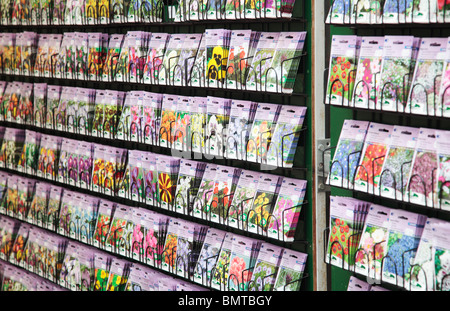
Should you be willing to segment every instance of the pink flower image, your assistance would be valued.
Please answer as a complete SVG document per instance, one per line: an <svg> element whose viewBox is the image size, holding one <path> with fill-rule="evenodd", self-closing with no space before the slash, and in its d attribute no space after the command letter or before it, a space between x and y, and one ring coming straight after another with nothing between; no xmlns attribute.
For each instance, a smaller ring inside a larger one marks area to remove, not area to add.
<svg viewBox="0 0 450 311"><path fill-rule="evenodd" d="M251 276L250 272L248 271L244 271L246 268L246 263L244 259L240 257L234 257L231 262L230 264L229 271L230 279L233 281L234 285L237 285L248 281Z"/></svg>

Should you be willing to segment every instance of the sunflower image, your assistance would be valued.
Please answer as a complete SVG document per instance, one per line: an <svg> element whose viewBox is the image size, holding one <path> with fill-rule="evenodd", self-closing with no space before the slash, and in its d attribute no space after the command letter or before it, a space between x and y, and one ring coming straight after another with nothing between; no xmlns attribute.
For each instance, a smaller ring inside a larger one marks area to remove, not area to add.
<svg viewBox="0 0 450 311"><path fill-rule="evenodd" d="M173 195L175 186L169 174L165 173L160 173L158 179L159 194L162 202L171 203L173 199Z"/></svg>

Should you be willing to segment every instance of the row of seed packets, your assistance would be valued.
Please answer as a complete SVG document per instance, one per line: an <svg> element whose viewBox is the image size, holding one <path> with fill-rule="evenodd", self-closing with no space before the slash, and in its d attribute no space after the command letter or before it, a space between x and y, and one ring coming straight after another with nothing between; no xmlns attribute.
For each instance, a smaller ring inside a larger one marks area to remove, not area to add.
<svg viewBox="0 0 450 311"><path fill-rule="evenodd" d="M437 291L448 290L448 277L449 269L446 261L449 255L450 247L448 237L449 225L448 221L426 216L409 211L391 208L351 198L333 196L330 200L330 234L328 242L327 262L340 267L354 271L373 280L377 280L416 291ZM364 219L362 224L358 215L362 210ZM360 208L365 205L365 209Z"/></svg>
<svg viewBox="0 0 450 311"><path fill-rule="evenodd" d="M449 143L450 136L449 131L429 128L382 124L373 122L354 120L345 120L341 132L331 166L327 181L330 185L347 188L434 208L448 210L450 202L449 179L448 175L450 154Z"/></svg>
<svg viewBox="0 0 450 311"><path fill-rule="evenodd" d="M339 105L365 109L400 112L423 115L448 117L450 109L450 84L449 73L450 49L449 38L432 37L428 38L419 38L411 36L375 36L333 36L329 69L327 93L325 100L327 104Z"/></svg>
<svg viewBox="0 0 450 311"><path fill-rule="evenodd" d="M163 5L157 1L148 1L134 0L126 3L121 0L70 0L66 1L56 0L42 0L34 1L26 0L24 1L14 0L1 2L3 13L1 19L1 25L82 25L143 22L161 22L163 13Z"/></svg>
<svg viewBox="0 0 450 311"><path fill-rule="evenodd" d="M207 29L202 33L182 33L172 34L159 32L129 31L125 34L113 34L77 32L64 32L64 34L37 34L33 32L13 33L3 33L0 37L0 52L2 56L2 69L3 73L86 80L130 82L150 84L239 89L258 91L292 93L297 75L303 51L306 35L304 31L261 32L249 30Z"/></svg>
<svg viewBox="0 0 450 311"><path fill-rule="evenodd" d="M450 5L447 1L433 0L420 0L416 1L410 0L365 0L361 1L357 0L332 0L330 9L327 16L326 22L333 24L393 24L416 23L447 23L450 15Z"/></svg>
<svg viewBox="0 0 450 311"><path fill-rule="evenodd" d="M211 0L200 3L199 4L184 0L180 0L177 4L177 8L174 17L174 22L195 21L199 20L244 19L275 18L290 18L292 15L292 11L296 0L271 1L267 0L250 1L238 0L240 1L232 0L222 1Z"/></svg>
<svg viewBox="0 0 450 311"><path fill-rule="evenodd" d="M84 195L64 189L61 195L60 209L57 223L56 234L24 222L20 223L14 218L0 216L0 236L3 242L4 259L46 278L50 278L45 265L40 265L40 261L47 256L49 245L54 245L56 240L64 246L59 249L58 263L62 264L60 270L54 270L51 280L71 290L111 290L110 285L119 288L126 285L115 280L108 280L111 276L100 273L95 273L93 285L91 281L92 277L87 269L92 266L92 257L95 253L94 268L110 273L115 261L110 254L119 254L181 277L192 279L195 283L221 290L265 290L292 291L299 290L303 276L307 255L303 253L239 235L160 214L146 209L131 207L92 197L89 205L83 199ZM144 277L143 267L133 265L129 272L140 278ZM128 264L127 259L121 259L115 274L122 275L125 271L124 264ZM84 243L67 242L64 237L70 237ZM79 225L85 221L76 215L88 216L87 225ZM17 245L21 239L22 256L17 255L19 251ZM99 248L108 252L98 252ZM12 244L8 249L7 243Z"/></svg>
<svg viewBox="0 0 450 311"><path fill-rule="evenodd" d="M66 184L106 194L125 198L219 223L286 241L293 241L306 190L306 181L266 173L243 170L228 166L218 165L136 150L129 150L43 134L27 130L4 128L0 162L3 167ZM30 186L24 183L24 191ZM20 218L26 217L21 214Z"/></svg>
<svg viewBox="0 0 450 311"><path fill-rule="evenodd" d="M36 291L65 291L66 289L46 279L41 277L34 273L30 272L11 264L8 262L0 261L0 291L9 292L14 292L25 291L29 292Z"/></svg>
<svg viewBox="0 0 450 311"><path fill-rule="evenodd" d="M277 104L259 103L246 100L234 100L211 96L203 97L162 94L145 91L132 91L98 90L80 87L49 85L45 83L11 82L0 81L0 91L2 95L0 103L0 120L22 124L29 124L39 127L111 139L113 138L166 147L182 151L195 152L215 156L261 163L276 167L293 167L296 153L306 114L307 108L300 106L285 106Z"/></svg>

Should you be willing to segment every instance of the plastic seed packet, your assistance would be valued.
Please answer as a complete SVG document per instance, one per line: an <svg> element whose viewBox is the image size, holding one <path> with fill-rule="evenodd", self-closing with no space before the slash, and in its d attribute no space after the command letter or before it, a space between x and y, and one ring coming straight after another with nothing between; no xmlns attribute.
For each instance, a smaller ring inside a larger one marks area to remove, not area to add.
<svg viewBox="0 0 450 311"><path fill-rule="evenodd" d="M331 5L326 19L325 22L329 24L348 24L351 22L352 18L351 14L353 9L351 5L353 1L349 0L334 0Z"/></svg>
<svg viewBox="0 0 450 311"><path fill-rule="evenodd" d="M356 170L354 182L354 189L370 193L375 193L374 190L378 185L380 181L380 176L382 172L382 168L386 157L392 131L395 126L376 123L371 122L369 125L361 155L359 164Z"/></svg>
<svg viewBox="0 0 450 311"><path fill-rule="evenodd" d="M435 143L436 139L436 133L434 129L420 128L413 159L411 171L406 193L406 200L412 203L432 207L437 207L437 202L436 193L438 162L437 152Z"/></svg>
<svg viewBox="0 0 450 311"><path fill-rule="evenodd" d="M269 237L284 241L293 241L298 222L305 196L307 181L291 178L283 177L283 178L280 188L273 210L266 220L267 225L262 228L267 232Z"/></svg>
<svg viewBox="0 0 450 311"><path fill-rule="evenodd" d="M218 258L226 232L219 229L213 228L208 228L205 239L203 244L196 264L194 270L193 278L194 282L204 285L207 285L211 279L214 268Z"/></svg>
<svg viewBox="0 0 450 311"><path fill-rule="evenodd" d="M282 106L272 135L267 154L267 164L279 167L292 167L298 143L299 136L301 135L301 130L303 126L305 116L307 109L306 107L294 107Z"/></svg>
<svg viewBox="0 0 450 311"><path fill-rule="evenodd" d="M167 44L170 38L170 34L166 33L160 33L152 32L148 48L147 55L145 62L144 70L143 75L143 82L147 84L157 84L158 80L158 77L163 61Z"/></svg>
<svg viewBox="0 0 450 311"><path fill-rule="evenodd" d="M206 163L199 162L192 160L184 159L180 159L180 167L176 189L175 196L175 208L176 212L187 215L191 214L192 205L198 190L204 172L206 167Z"/></svg>
<svg viewBox="0 0 450 311"><path fill-rule="evenodd" d="M25 130L25 142L20 158L18 162L17 169L28 174L33 174L37 167L37 157L39 150L41 135L40 133L28 130Z"/></svg>
<svg viewBox="0 0 450 311"><path fill-rule="evenodd" d="M372 285L367 282L359 279L353 276L351 276L349 280L349 285L348 283L347 291L370 291L371 286Z"/></svg>
<svg viewBox="0 0 450 311"><path fill-rule="evenodd" d="M245 216L245 211L250 210L253 203L253 201L258 189L259 180L262 173L243 169L245 170L241 171L236 188L233 196L232 201L227 213L228 217L227 221L227 225L234 228L244 228L245 224L244 218Z"/></svg>
<svg viewBox="0 0 450 311"><path fill-rule="evenodd" d="M335 196L330 198L330 232L326 254L326 262L339 267L346 269L354 267L356 250L359 244L360 234L364 223L361 217L362 213L361 212L362 209L367 209L367 204L353 199L354 198L340 197Z"/></svg>
<svg viewBox="0 0 450 311"><path fill-rule="evenodd" d="M205 79L207 87L222 87L225 82L229 49L231 30L225 29L206 29L205 32L206 66L205 71L206 77Z"/></svg>
<svg viewBox="0 0 450 311"><path fill-rule="evenodd" d="M190 143L190 148L192 152L204 153L205 141L205 128L207 117L207 97L200 97L191 97L191 101L190 105L191 109L190 122L190 135L189 139Z"/></svg>
<svg viewBox="0 0 450 311"><path fill-rule="evenodd" d="M406 191L406 187L410 178L410 174L412 166L412 162L419 132L419 128L395 125L392 131L390 139L389 148L386 154L381 173L380 180L379 189L375 188L378 193L383 196L400 200L404 200L404 196Z"/></svg>
<svg viewBox="0 0 450 311"><path fill-rule="evenodd" d="M208 209L211 203L217 171L221 168L217 164L208 163L206 166L205 171L202 177L202 181L201 182L193 203L193 216L199 218L206 219L207 216L204 210Z"/></svg>
<svg viewBox="0 0 450 311"><path fill-rule="evenodd" d="M229 275L230 261L233 245L234 238L234 234L230 232L226 232L223 242L214 267L211 271L211 288L218 290L226 289L228 282Z"/></svg>
<svg viewBox="0 0 450 311"><path fill-rule="evenodd" d="M205 130L205 145L206 153L215 156L223 156L224 154L225 141L226 129L226 125L228 124L231 106L231 100L224 98L211 96L207 96L207 116Z"/></svg>
<svg viewBox="0 0 450 311"><path fill-rule="evenodd" d="M416 38L412 36L385 36L385 40L383 50L383 59L380 79L379 79L377 99L382 110L406 112L405 107L410 90L411 74L415 67L415 60L420 42L420 38Z"/></svg>
<svg viewBox="0 0 450 311"><path fill-rule="evenodd" d="M448 210L450 203L449 196L450 198L449 184L448 182L450 179L448 175L449 174L450 154L448 143L450 132L442 130L436 130L436 145L438 156L437 184L437 191L436 195L438 200L438 204L434 207L444 210Z"/></svg>
<svg viewBox="0 0 450 311"><path fill-rule="evenodd" d="M376 96L381 72L381 66L383 55L384 37L364 36L361 40L361 45L358 62L356 70L356 75L354 89L354 106L358 108L371 109L380 109Z"/></svg>
<svg viewBox="0 0 450 311"><path fill-rule="evenodd" d="M408 107L413 114L435 115L438 109L438 100L440 92L441 80L440 80L443 73L443 68L446 56L447 38L422 38L411 82L410 92L408 98Z"/></svg>
<svg viewBox="0 0 450 311"><path fill-rule="evenodd" d="M339 186L346 188L352 188L356 170L359 163L369 123L368 121L352 120L344 120L335 153L334 154L333 159L330 165L330 173L328 174L327 181L330 185Z"/></svg>
<svg viewBox="0 0 450 311"><path fill-rule="evenodd" d="M382 280L398 286L402 286L410 282L411 272L411 263L415 256L425 224L427 217L422 215L402 210L391 210L391 214L389 219L390 227L388 238L386 256L383 263Z"/></svg>
<svg viewBox="0 0 450 311"><path fill-rule="evenodd" d="M246 89L254 91L265 91L267 83L266 76L268 76L272 73L270 71L276 50L278 41L282 33L278 32L262 32L259 37L257 44L256 49L252 58L251 66L248 70L248 74L246 82Z"/></svg>
<svg viewBox="0 0 450 311"><path fill-rule="evenodd" d="M180 159L173 158L169 156L158 155L156 161L156 167L158 174L157 193L157 197L158 201L160 207L166 209L172 209L174 202L174 196L176 192L176 188L178 175L180 164Z"/></svg>
<svg viewBox="0 0 450 311"><path fill-rule="evenodd" d="M161 117L160 126L158 130L159 145L163 147L170 147L172 144L176 121L177 105L178 96L174 95L164 94L163 97L161 109Z"/></svg>
<svg viewBox="0 0 450 311"><path fill-rule="evenodd" d="M257 233L264 232L275 205L282 181L282 177L272 174L262 173L259 178L258 187L250 209L244 210L243 219L243 225L250 232Z"/></svg>
<svg viewBox="0 0 450 311"><path fill-rule="evenodd" d="M191 77L196 55L201 41L204 34L194 33L186 34L184 39L182 48L178 59L174 68L172 83L171 84L179 86L182 85L186 86L190 77Z"/></svg>
<svg viewBox="0 0 450 311"><path fill-rule="evenodd" d="M284 248L282 254L282 255L276 277L275 284L273 288L274 291L298 291L300 288L304 273L305 266L307 259L307 254L297 251Z"/></svg>
<svg viewBox="0 0 450 311"><path fill-rule="evenodd" d="M266 74L266 80L262 89L268 92L287 93L292 93L294 88L295 82L300 64L307 33L306 31L304 32L281 32L277 42L277 47L269 68Z"/></svg>
<svg viewBox="0 0 450 311"><path fill-rule="evenodd" d="M390 208L378 205L372 204L369 208L365 224L361 236L358 248L355 255L355 271L370 278L380 280L381 278L381 270L383 265L383 261L387 252L387 243L388 233L390 229L390 224L389 220L390 214Z"/></svg>
<svg viewBox="0 0 450 311"><path fill-rule="evenodd" d="M246 143L248 139L249 132L256 112L257 103L245 100L232 100L230 112L230 120L227 127L225 150L225 154L226 158L244 160L245 156Z"/></svg>
<svg viewBox="0 0 450 311"><path fill-rule="evenodd" d="M251 291L272 291L275 281L278 270L279 265L282 255L283 249L282 247L263 242L261 245L260 250L258 254L257 260L252 273L251 279L248 285L248 289Z"/></svg>
<svg viewBox="0 0 450 311"><path fill-rule="evenodd" d="M124 40L125 36L124 34L111 34L109 40L106 58L104 62L102 72L102 81L114 81L116 76L117 68L119 61L119 57L121 52L122 44Z"/></svg>
<svg viewBox="0 0 450 311"><path fill-rule="evenodd" d="M344 106L349 106L353 99L353 90L354 86L361 39L361 37L350 35L334 35L332 38L330 60L326 95L325 99L325 103L328 104Z"/></svg>
<svg viewBox="0 0 450 311"><path fill-rule="evenodd" d="M435 272L437 269L435 260L436 250L436 243L438 232L445 232L445 228L448 224L448 222L435 218L427 218L420 240L413 262L411 264L411 281L404 284L407 289L411 291L431 291L436 290L436 277Z"/></svg>
<svg viewBox="0 0 450 311"><path fill-rule="evenodd" d="M246 143L246 156L245 160L258 163L265 163L267 160L267 153L274 129L280 113L281 105L264 103L258 103L258 105L252 126L250 132L248 141Z"/></svg>

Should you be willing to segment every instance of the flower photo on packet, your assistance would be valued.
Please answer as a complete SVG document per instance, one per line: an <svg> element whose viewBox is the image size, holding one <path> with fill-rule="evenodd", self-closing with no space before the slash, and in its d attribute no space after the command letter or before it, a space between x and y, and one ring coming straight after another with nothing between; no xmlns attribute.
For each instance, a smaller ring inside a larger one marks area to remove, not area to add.
<svg viewBox="0 0 450 311"><path fill-rule="evenodd" d="M285 248L282 253L282 255L276 277L275 284L273 288L274 291L299 291L301 284L304 274L305 267L308 255L305 253Z"/></svg>
<svg viewBox="0 0 450 311"><path fill-rule="evenodd" d="M282 257L283 249L282 247L263 242L261 245L260 249L252 274L251 279L248 285L249 291L272 291L274 286L280 262Z"/></svg>

